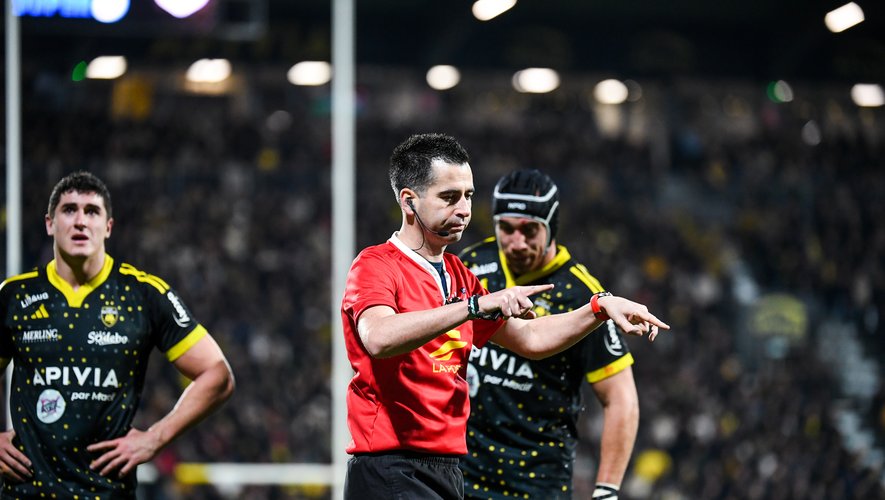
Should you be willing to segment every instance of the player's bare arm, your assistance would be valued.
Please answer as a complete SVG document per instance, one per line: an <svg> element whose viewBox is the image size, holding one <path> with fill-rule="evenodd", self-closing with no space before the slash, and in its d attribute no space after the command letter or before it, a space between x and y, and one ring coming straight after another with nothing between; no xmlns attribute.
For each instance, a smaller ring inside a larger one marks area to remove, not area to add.
<svg viewBox="0 0 885 500"><path fill-rule="evenodd" d="M602 407L604 415L599 462L596 479L596 484L621 485L630 460L638 429L640 409L632 368L628 366L616 374L592 384L592 388Z"/></svg>
<svg viewBox="0 0 885 500"><path fill-rule="evenodd" d="M17 482L22 482L32 477L31 467L31 463L27 456L14 446L12 441L15 436L15 432L12 429L4 432L0 432L0 475L5 480L9 480ZM5 375L5 371L10 362L9 358L0 358L0 380Z"/></svg>
<svg viewBox="0 0 885 500"><path fill-rule="evenodd" d="M0 473L4 480L8 480L16 482L22 482L30 479L33 475L31 468L31 463L27 456L14 446L12 441L15 436L15 430L9 430L4 432L0 432Z"/></svg>
<svg viewBox="0 0 885 500"><path fill-rule="evenodd" d="M159 421L145 431L132 428L124 437L92 444L88 447L89 451L103 453L89 465L94 470L99 470L102 476L107 476L117 469L121 477L129 473L138 465L154 458L159 451L226 401L233 393L235 382L229 365L220 348L211 336L206 335L173 363L180 373L193 381L182 394L173 409Z"/></svg>
<svg viewBox="0 0 885 500"><path fill-rule="evenodd" d="M492 341L529 359L543 359L571 347L587 334L603 324L604 320L596 317L592 310L591 305L586 305L568 313L547 316L531 320L524 320L514 316L491 337ZM618 296L605 296L598 299L599 304L607 315L625 332L631 335L642 336L647 334L652 342L660 329L669 329L668 325L649 312L646 306Z"/></svg>
<svg viewBox="0 0 885 500"><path fill-rule="evenodd" d="M11 430L0 432L0 473L4 480L10 480L16 482L22 482L32 477L31 463L27 456L14 446L12 441L15 436L15 432ZM10 363L10 359L4 358L0 358L0 379L2 379L6 368Z"/></svg>

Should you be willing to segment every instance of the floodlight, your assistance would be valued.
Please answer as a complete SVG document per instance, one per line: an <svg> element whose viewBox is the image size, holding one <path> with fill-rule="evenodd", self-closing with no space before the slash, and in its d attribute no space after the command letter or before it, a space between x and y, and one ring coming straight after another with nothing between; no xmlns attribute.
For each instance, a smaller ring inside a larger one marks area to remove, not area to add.
<svg viewBox="0 0 885 500"><path fill-rule="evenodd" d="M865 19L862 9L855 2L850 2L826 14L824 21L827 27L831 32L838 33L843 31L864 21Z"/></svg>
<svg viewBox="0 0 885 500"><path fill-rule="evenodd" d="M323 61L301 61L291 67L287 74L288 81L294 85L307 86L318 86L326 84L331 80L332 74L332 68L329 62Z"/></svg>
<svg viewBox="0 0 885 500"><path fill-rule="evenodd" d="M436 90L446 90L455 87L460 81L460 73L457 68L449 65L438 65L433 67L427 72L426 79L429 86Z"/></svg>
<svg viewBox="0 0 885 500"><path fill-rule="evenodd" d="M115 79L123 75L127 69L127 59L123 56L99 56L92 60L87 66L85 76L90 79Z"/></svg>
<svg viewBox="0 0 885 500"><path fill-rule="evenodd" d="M851 90L851 97L855 104L862 107L879 107L885 105L885 93L883 93L883 87L877 84L855 84Z"/></svg>
<svg viewBox="0 0 885 500"><path fill-rule="evenodd" d="M560 79L557 72L548 68L528 68L515 73L512 78L512 85L517 91L525 93L547 93L552 91L559 87Z"/></svg>
<svg viewBox="0 0 885 500"><path fill-rule="evenodd" d="M479 21L487 21L494 18L510 9L516 4L516 0L477 0L472 7L472 13Z"/></svg>
<svg viewBox="0 0 885 500"><path fill-rule="evenodd" d="M622 82L615 79L608 79L600 82L594 87L594 96L598 102L605 104L620 104L627 100L628 94L628 87Z"/></svg>
<svg viewBox="0 0 885 500"><path fill-rule="evenodd" d="M226 59L200 59L192 64L187 71L186 77L188 81L196 83L218 83L223 81L230 77L232 69L230 62Z"/></svg>

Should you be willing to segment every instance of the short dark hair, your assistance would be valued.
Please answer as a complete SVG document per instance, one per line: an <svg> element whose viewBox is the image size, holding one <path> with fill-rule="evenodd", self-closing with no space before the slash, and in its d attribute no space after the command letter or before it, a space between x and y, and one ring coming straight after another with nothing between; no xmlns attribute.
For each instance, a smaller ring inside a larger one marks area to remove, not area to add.
<svg viewBox="0 0 885 500"><path fill-rule="evenodd" d="M453 137L438 133L428 133L426 134L416 134L411 136L395 148L390 159L389 175L391 186L397 198L402 188L411 188L421 195L432 182L432 164L436 159L452 164L461 165L469 162L469 156L465 149Z"/></svg>
<svg viewBox="0 0 885 500"><path fill-rule="evenodd" d="M47 214L50 218L54 218L54 213L63 194L73 191L81 193L97 193L103 200L109 220L112 216L112 212L111 197L108 189L102 180L90 172L84 171L79 171L68 175L61 179L54 187L50 195Z"/></svg>

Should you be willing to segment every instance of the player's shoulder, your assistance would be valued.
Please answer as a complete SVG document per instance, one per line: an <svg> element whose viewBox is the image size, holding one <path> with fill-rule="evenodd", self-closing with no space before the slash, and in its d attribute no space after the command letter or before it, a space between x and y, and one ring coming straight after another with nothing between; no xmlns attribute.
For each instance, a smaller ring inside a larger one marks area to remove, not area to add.
<svg viewBox="0 0 885 500"><path fill-rule="evenodd" d="M158 276L142 270L129 263L124 262L120 262L115 269L121 281L128 282L132 286L144 288L148 290L153 290L164 295L171 290L171 286L164 280Z"/></svg>
<svg viewBox="0 0 885 500"><path fill-rule="evenodd" d="M589 295L604 291L605 289L597 277L593 275L586 265L578 261L571 255L566 247L560 245L558 249L557 259L560 265L556 267L553 273L554 281L570 284L573 288Z"/></svg>
<svg viewBox="0 0 885 500"><path fill-rule="evenodd" d="M8 277L0 283L0 293L1 293L7 290L12 283L19 283L25 286L31 282L32 282L40 277L40 273L39 268L35 268L30 271L24 273L13 275Z"/></svg>
<svg viewBox="0 0 885 500"><path fill-rule="evenodd" d="M457 255L463 262L468 263L484 262L490 259L497 259L498 255L498 248L497 241L493 235L481 241L473 244L467 247Z"/></svg>
<svg viewBox="0 0 885 500"><path fill-rule="evenodd" d="M396 247L392 243L388 241L383 243L369 246L364 248L358 253L358 257L367 256L382 256L387 255L396 251Z"/></svg>
<svg viewBox="0 0 885 500"><path fill-rule="evenodd" d="M572 261L562 268L559 274L560 279L570 282L577 288L591 295L597 293L605 291L605 287L600 282L588 269L584 264Z"/></svg>
<svg viewBox="0 0 885 500"><path fill-rule="evenodd" d="M358 253L353 262L355 264L363 264L370 263L374 265L378 263L388 262L401 252L390 241L382 244L374 245L365 248Z"/></svg>

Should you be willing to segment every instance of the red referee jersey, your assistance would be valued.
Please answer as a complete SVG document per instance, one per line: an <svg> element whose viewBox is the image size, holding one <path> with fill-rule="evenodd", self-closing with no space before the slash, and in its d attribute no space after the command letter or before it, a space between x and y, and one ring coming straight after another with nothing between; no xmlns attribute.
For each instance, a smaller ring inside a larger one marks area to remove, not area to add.
<svg viewBox="0 0 885 500"><path fill-rule="evenodd" d="M453 297L463 300L474 294L487 294L477 279L454 254L444 253L444 265L449 293L444 297L439 274L424 258L406 247L394 234L386 243L366 248L355 258L349 273L342 305L342 320L348 356L355 373L347 392L348 424L352 439L347 449L348 453L412 450L436 454L466 454L466 423L470 412L466 368L472 345L482 346L501 325L502 321L475 320L466 322L411 352L386 359L373 359L362 345L356 326L359 315L369 307L382 305L391 307L398 313L425 310L441 306Z"/></svg>

